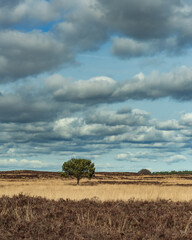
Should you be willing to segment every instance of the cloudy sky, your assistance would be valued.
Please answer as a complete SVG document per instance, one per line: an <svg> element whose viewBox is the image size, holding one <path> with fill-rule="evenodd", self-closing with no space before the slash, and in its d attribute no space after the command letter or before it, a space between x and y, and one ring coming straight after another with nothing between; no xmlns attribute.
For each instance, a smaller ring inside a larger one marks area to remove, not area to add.
<svg viewBox="0 0 192 240"><path fill-rule="evenodd" d="M0 0L0 159L0 170L26 169L60 171L63 163L73 157L91 159L95 164L97 171L138 171L143 168L147 168L152 171L175 170L192 170L192 30L191 26L192 18L192 3L188 0L109 0Z"/></svg>

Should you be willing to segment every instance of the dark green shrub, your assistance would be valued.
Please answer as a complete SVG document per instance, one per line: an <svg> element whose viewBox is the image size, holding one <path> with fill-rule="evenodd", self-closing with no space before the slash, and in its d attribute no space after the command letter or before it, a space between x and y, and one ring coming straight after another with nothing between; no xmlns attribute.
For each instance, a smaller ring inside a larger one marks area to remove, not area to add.
<svg viewBox="0 0 192 240"><path fill-rule="evenodd" d="M138 174L141 175L150 175L151 173L151 171L147 169L143 169L139 171Z"/></svg>

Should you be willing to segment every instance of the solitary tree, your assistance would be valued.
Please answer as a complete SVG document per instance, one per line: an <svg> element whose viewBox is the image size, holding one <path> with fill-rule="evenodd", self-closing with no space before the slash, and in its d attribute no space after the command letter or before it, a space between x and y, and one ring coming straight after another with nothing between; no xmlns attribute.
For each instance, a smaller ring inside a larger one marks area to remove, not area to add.
<svg viewBox="0 0 192 240"><path fill-rule="evenodd" d="M63 163L62 169L63 171L62 175L65 177L75 177L77 180L77 184L79 184L80 179L84 178L85 177L89 179L90 179L93 177L95 172L94 163L93 164L90 160L84 159L78 159L72 158L72 159L68 161Z"/></svg>

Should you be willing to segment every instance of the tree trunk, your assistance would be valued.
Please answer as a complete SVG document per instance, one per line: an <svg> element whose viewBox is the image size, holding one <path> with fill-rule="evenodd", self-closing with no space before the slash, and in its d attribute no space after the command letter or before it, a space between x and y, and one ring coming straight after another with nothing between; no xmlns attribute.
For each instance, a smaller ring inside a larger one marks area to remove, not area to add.
<svg viewBox="0 0 192 240"><path fill-rule="evenodd" d="M79 185L79 183L80 179L78 177L77 179L77 185Z"/></svg>

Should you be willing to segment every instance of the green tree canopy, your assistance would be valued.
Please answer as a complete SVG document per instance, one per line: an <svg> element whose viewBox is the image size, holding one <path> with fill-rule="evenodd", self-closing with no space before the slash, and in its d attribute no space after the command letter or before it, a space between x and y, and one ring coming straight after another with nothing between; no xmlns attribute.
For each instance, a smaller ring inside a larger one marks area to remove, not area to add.
<svg viewBox="0 0 192 240"><path fill-rule="evenodd" d="M83 159L78 159L72 158L72 159L68 161L63 163L62 169L63 173L62 175L65 177L75 177L77 180L77 184L79 184L80 179L85 178L91 179L94 175L95 171L94 163L91 162L91 160Z"/></svg>

